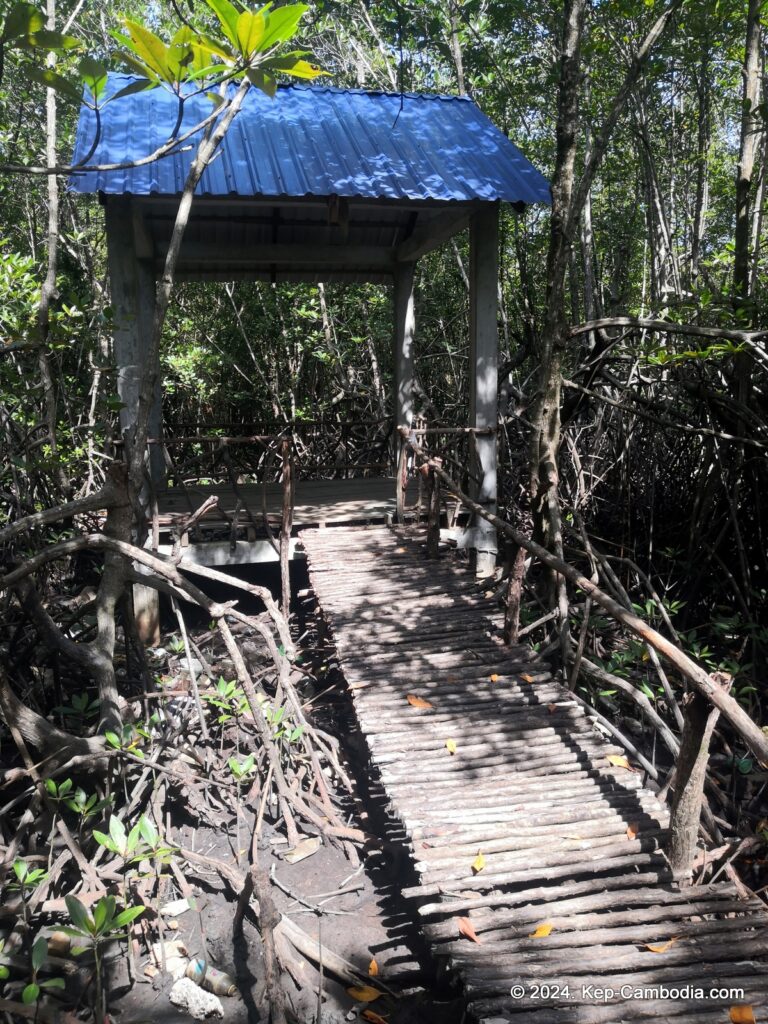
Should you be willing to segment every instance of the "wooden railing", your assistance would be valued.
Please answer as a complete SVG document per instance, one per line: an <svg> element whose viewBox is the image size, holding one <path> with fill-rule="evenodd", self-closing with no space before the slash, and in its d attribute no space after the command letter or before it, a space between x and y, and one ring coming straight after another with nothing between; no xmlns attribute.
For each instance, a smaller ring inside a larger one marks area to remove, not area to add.
<svg viewBox="0 0 768 1024"><path fill-rule="evenodd" d="M260 423L234 426L230 424L177 424L167 428L163 438L151 438L147 444L162 446L168 486L202 482L214 484L237 480L241 483L279 482L282 471L281 448L286 439L291 441L296 479L347 479L369 476L390 476L394 474L393 420L389 419L360 421L296 421L290 424Z"/></svg>
<svg viewBox="0 0 768 1024"><path fill-rule="evenodd" d="M472 490L480 484L479 473L479 461L476 446L476 437L495 434L494 428L480 428L416 425L411 427L399 426L398 433L400 441L396 479L396 516L398 522L403 522L408 510L406 503L406 494L409 477L416 476L419 481L417 505L419 513L426 511L428 518L428 543L436 554L439 541L440 489L435 482L433 470L423 463L420 471L414 459L414 452L437 453L434 457L444 469L457 479L465 490Z"/></svg>
<svg viewBox="0 0 768 1024"><path fill-rule="evenodd" d="M710 738L719 714L723 716L737 735L763 764L768 763L768 737L729 692L730 681L719 673L709 673L676 644L606 593L571 564L559 558L466 494L443 466L442 460L424 446L405 428L399 429L404 445L412 451L417 465L432 477L431 486L435 492L441 487L476 516L483 518L516 546L565 579L610 616L673 666L685 681L688 690L684 702L684 720L675 767L674 790L669 837L665 851L674 873L681 878L690 878L701 814L710 810L704 800L704 784ZM514 559L510 573L507 603L507 626L511 611L515 616L519 607L524 555ZM439 518L430 519L428 553L434 558L438 552L433 536L439 537ZM623 743L625 738L608 719L600 719ZM517 609L510 609L510 603L516 603ZM710 813L707 822L715 820Z"/></svg>

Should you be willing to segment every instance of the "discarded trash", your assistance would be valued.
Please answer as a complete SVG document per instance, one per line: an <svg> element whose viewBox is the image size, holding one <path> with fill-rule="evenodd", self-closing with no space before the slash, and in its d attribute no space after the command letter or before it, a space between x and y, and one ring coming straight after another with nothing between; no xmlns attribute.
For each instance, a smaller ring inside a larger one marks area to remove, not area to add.
<svg viewBox="0 0 768 1024"><path fill-rule="evenodd" d="M152 943L151 951L152 961L157 968L163 969L163 950L165 957L165 970L175 979L183 977L188 961L186 947L181 940Z"/></svg>
<svg viewBox="0 0 768 1024"><path fill-rule="evenodd" d="M70 953L71 947L71 937L64 932L60 931L55 931L49 935L47 940L48 952L49 956L65 956Z"/></svg>
<svg viewBox="0 0 768 1024"><path fill-rule="evenodd" d="M311 856L319 850L322 844L322 840L318 837L313 837L301 841L291 850L284 855L284 860L288 863L295 864Z"/></svg>
<svg viewBox="0 0 768 1024"><path fill-rule="evenodd" d="M163 916L174 917L179 916L189 910L190 906L187 899L180 899L169 902L160 908L160 912Z"/></svg>
<svg viewBox="0 0 768 1024"><path fill-rule="evenodd" d="M223 1018L224 1014L222 1003L216 995L204 991L191 979L184 977L175 982L169 993L170 1002L175 1006L188 1013L197 1020L203 1020L209 1018Z"/></svg>
<svg viewBox="0 0 768 1024"><path fill-rule="evenodd" d="M198 958L190 961L185 972L185 976L203 988L218 995L233 996L237 993L237 987L233 979L227 974L206 964L204 960Z"/></svg>

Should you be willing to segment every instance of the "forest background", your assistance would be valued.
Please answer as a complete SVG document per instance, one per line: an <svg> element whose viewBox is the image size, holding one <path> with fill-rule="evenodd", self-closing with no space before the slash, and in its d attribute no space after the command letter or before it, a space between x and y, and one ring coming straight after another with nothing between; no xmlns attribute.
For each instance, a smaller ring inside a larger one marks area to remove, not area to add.
<svg viewBox="0 0 768 1024"><path fill-rule="evenodd" d="M556 438L556 486L563 517L562 552L589 549L594 573L706 667L732 679L731 692L758 725L765 721L768 589L766 375L766 199L765 4L740 2L523 4L515 2L320 2L301 29L332 85L391 91L467 93L549 178L555 187L554 225L572 244L557 249L548 209L502 210L499 278L503 467L501 504L516 525L547 533L535 520L545 458L536 432ZM0 500L8 521L100 488L119 427L103 215L95 197L73 196L50 175L27 173L25 166L68 162L79 108L75 98L45 92L40 56L7 48L0 86L0 332L0 420L6 456L0 469ZM162 353L165 420L171 434L190 424L237 424L249 428L383 419L390 410L392 384L390 295L375 286L299 286L241 283L178 285L165 324ZM461 425L467 421L468 247L462 238L422 259L418 268L416 364L420 409L431 423ZM579 646L583 693L613 715L622 699L621 681L629 679L668 723L679 714L653 656L586 604L566 623ZM188 16L212 17L196 0L119 6L48 2L49 23L78 37L89 54L109 63L120 15L132 16L166 37ZM761 768L738 743L724 755L734 779L759 774ZM665 10L669 15L640 68L637 49ZM54 61L62 75L81 58L63 49ZM528 635L541 650L552 643L546 624ZM522 611L524 628L542 615L535 603ZM562 259L562 290L552 267Z"/></svg>
<svg viewBox="0 0 768 1024"><path fill-rule="evenodd" d="M650 571L691 651L712 666L734 672L744 701L758 701L766 642L765 442L766 349L726 340L664 334L625 326L582 333L570 339L565 356L561 497L595 532ZM625 315L722 328L765 328L765 185L766 165L765 49L760 27L761 3L683 3L626 103L579 219L568 264L565 301L570 324ZM110 310L103 217L96 199L60 191L55 282L46 281L49 186L44 176L5 172L1 177L0 327L6 349L0 364L0 411L7 454L0 483L5 510L11 515L93 489L104 477L104 451L115 431L116 383L110 352ZM390 298L385 288L186 284L177 288L162 342L166 424L362 420L387 416L392 388ZM317 2L303 28L333 85L372 89L468 93L548 177L555 167L558 68L566 19L560 5L497 2L355 3ZM528 416L535 402L545 317L549 210L534 207L523 214L503 210L500 262L502 416L509 452L503 502L525 512L527 487ZM466 423L467 251L461 240L421 260L418 275L417 375L422 410L433 423ZM637 46L663 5L601 2L589 10L582 47L576 175L591 155L593 127L601 125ZM30 74L30 57L7 59L0 94L0 163L35 165L44 157L45 90ZM109 59L120 14L134 15L161 33L174 31L185 11L163 4L94 5L61 3L56 17L95 57ZM72 152L78 105L59 98L54 152L64 164ZM747 235L736 252L737 172L749 158ZM37 346L42 288L51 293L44 353Z"/></svg>

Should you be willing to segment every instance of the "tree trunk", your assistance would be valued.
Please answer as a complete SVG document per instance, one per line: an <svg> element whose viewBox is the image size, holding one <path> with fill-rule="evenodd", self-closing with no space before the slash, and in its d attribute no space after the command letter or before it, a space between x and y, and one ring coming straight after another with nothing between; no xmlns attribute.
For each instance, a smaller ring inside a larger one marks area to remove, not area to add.
<svg viewBox="0 0 768 1024"><path fill-rule="evenodd" d="M690 261L690 274L691 284L695 285L698 279L701 244L703 239L708 203L708 155L711 137L709 76L710 72L710 55L708 38L702 43L702 54L699 66L697 82L698 116L696 170L696 190L695 207L692 226Z"/></svg>
<svg viewBox="0 0 768 1024"><path fill-rule="evenodd" d="M680 880L691 878L698 837L711 736L720 713L718 709L711 706L701 694L690 691L684 700L684 723L675 770L674 795L672 805L669 837L666 851L674 876Z"/></svg>
<svg viewBox="0 0 768 1024"><path fill-rule="evenodd" d="M747 306L750 295L750 216L753 176L759 137L760 65L761 26L760 15L763 0L750 0L748 8L743 78L741 137L736 186L736 222L734 240L734 268L733 272L734 300L738 315L745 325L750 323L752 318ZM750 358L746 356L746 367L750 365Z"/></svg>
<svg viewBox="0 0 768 1024"><path fill-rule="evenodd" d="M579 112L580 54L586 5L585 0L566 0L558 98L557 141L555 170L552 182L552 204L550 238L547 266L547 299L541 346L538 398L533 420L530 466L531 501L534 518L534 538L559 557L558 545L561 534L558 491L558 454L560 443L560 413L562 362L568 339L568 330L565 300L565 282L571 254L571 236L567 225L573 218L572 206ZM561 634L567 629L567 601L564 578L550 573L550 601L558 604Z"/></svg>

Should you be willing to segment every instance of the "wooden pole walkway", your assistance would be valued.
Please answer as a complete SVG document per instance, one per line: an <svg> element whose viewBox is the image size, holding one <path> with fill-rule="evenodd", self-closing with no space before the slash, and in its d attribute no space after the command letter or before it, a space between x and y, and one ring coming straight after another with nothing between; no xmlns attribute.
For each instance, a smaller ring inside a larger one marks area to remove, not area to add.
<svg viewBox="0 0 768 1024"><path fill-rule="evenodd" d="M613 1024L642 1020L673 1020L678 1024L753 1020L742 1007L753 1007L756 1022L768 1021L768 914L759 899L741 901L731 882L681 887L671 879L662 851L668 814L627 763L622 750L605 742L581 707L527 648L502 646L496 609L479 595L469 574L448 560L426 561L423 534L400 529L337 528L302 532L311 583L332 633L372 764L405 831L421 884L407 891L434 955L444 958L463 983L470 1019L490 1024Z"/></svg>

